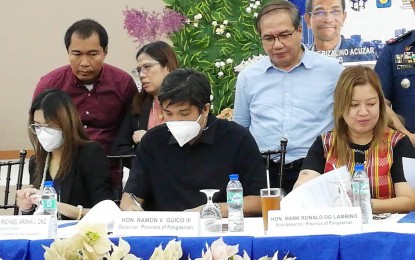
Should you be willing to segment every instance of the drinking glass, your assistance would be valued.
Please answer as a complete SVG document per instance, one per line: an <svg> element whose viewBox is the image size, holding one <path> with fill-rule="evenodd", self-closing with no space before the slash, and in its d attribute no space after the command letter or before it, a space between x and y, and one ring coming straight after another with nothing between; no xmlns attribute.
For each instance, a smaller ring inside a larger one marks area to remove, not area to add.
<svg viewBox="0 0 415 260"><path fill-rule="evenodd" d="M280 202L281 200L284 196L284 191L280 188L266 188L260 190L261 200L262 216L263 218L264 230L266 234L268 230L268 211L271 210L280 210Z"/></svg>
<svg viewBox="0 0 415 260"><path fill-rule="evenodd" d="M199 191L202 192L207 196L207 203L202 209L200 213L201 225L201 232L214 233L216 233L221 232L222 226L222 216L220 211L214 204L212 199L214 194L215 193L219 191L218 189L203 189Z"/></svg>

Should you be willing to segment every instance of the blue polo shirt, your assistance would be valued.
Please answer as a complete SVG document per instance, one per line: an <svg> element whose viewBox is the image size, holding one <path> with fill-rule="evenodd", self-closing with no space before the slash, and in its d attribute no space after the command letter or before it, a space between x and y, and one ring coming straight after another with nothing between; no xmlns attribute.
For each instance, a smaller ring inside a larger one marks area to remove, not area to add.
<svg viewBox="0 0 415 260"><path fill-rule="evenodd" d="M317 136L333 128L333 96L336 83L343 69L338 60L309 50L303 46L304 53L299 64L289 71L282 70L274 66L267 56L243 70L237 77L233 120L243 126L248 128L254 137L261 151L274 150L279 150L281 137L288 138L286 161L288 163L298 159L306 157L308 151Z"/></svg>

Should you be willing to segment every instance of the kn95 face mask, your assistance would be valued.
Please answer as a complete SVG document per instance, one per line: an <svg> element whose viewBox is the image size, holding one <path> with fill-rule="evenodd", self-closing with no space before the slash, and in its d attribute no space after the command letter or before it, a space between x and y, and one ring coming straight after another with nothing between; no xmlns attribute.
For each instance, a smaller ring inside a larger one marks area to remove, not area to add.
<svg viewBox="0 0 415 260"><path fill-rule="evenodd" d="M43 127L37 134L38 139L40 143L45 150L45 151L50 152L61 147L63 144L63 134L62 130L48 127Z"/></svg>
<svg viewBox="0 0 415 260"><path fill-rule="evenodd" d="M197 136L200 132L201 127L199 123L198 122L201 117L201 115L200 114L196 121L167 121L166 124L168 128L178 143L180 147L181 147Z"/></svg>

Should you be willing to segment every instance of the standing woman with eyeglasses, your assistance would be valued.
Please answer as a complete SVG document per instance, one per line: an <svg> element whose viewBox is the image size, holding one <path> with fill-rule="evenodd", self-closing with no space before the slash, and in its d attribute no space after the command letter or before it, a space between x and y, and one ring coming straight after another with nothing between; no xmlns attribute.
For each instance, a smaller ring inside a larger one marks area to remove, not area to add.
<svg viewBox="0 0 415 260"><path fill-rule="evenodd" d="M40 94L34 99L29 112L29 136L35 151L35 160L29 164L30 181L31 187L17 191L17 205L24 213L33 212L36 206L36 202L46 181L52 180L58 196L58 211L63 219L79 219L87 213L89 209L102 200L113 200L113 194L111 186L111 177L105 152L102 146L96 142L90 141L85 132L77 110L69 96L59 89L48 89Z"/></svg>
<svg viewBox="0 0 415 260"><path fill-rule="evenodd" d="M146 131L160 124L164 123L161 107L157 97L162 81L167 74L179 67L177 59L174 51L170 45L161 41L157 41L143 46L136 54L137 66L132 72L134 76L138 77L141 84L141 91L134 96L130 111L124 119L111 149L111 155L120 155L133 154L136 146L140 141Z"/></svg>

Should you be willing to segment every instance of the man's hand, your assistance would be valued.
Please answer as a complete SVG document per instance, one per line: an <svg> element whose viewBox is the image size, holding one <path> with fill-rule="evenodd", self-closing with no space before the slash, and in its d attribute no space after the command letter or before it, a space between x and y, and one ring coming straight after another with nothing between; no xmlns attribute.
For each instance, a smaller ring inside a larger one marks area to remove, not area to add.
<svg viewBox="0 0 415 260"><path fill-rule="evenodd" d="M133 196L132 196L128 193L123 193L120 205L120 209L124 211L143 211L145 210L141 207L141 203L143 203L143 201L142 199L138 199L136 200L131 197L135 197Z"/></svg>
<svg viewBox="0 0 415 260"><path fill-rule="evenodd" d="M136 130L138 131L134 131L134 133L132 137L134 142L137 144L141 141L141 139L143 136L147 131L145 130Z"/></svg>

